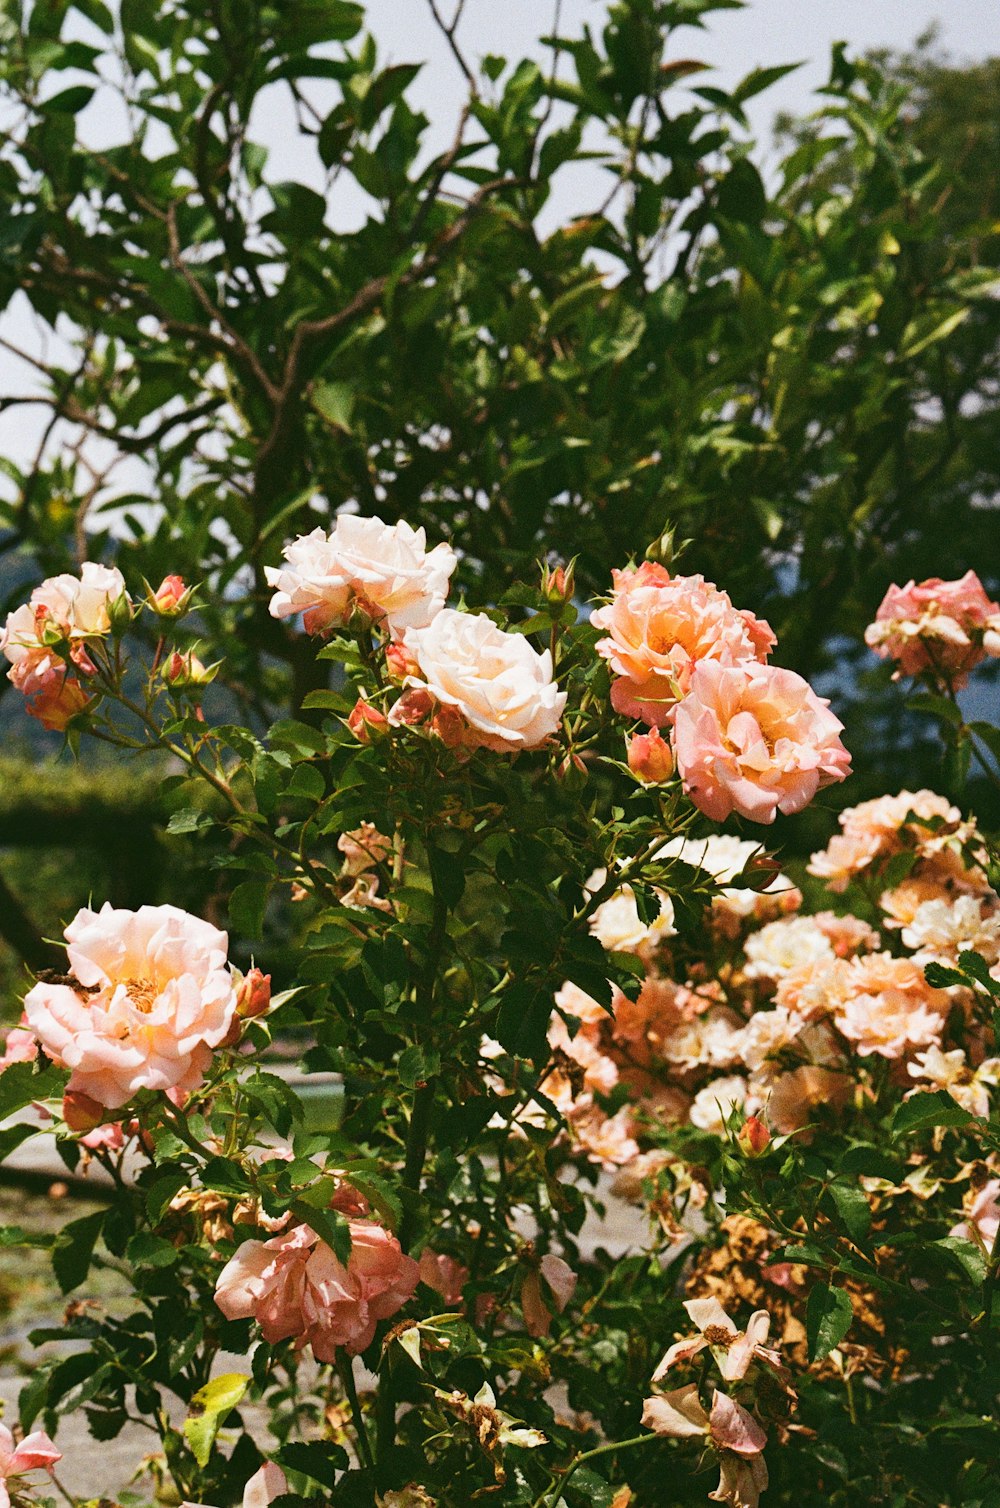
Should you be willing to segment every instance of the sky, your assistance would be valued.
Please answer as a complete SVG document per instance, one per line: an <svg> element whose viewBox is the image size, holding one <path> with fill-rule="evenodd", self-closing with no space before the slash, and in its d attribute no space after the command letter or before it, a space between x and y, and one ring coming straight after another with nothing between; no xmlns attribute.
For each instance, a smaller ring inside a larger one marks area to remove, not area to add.
<svg viewBox="0 0 1000 1508"><path fill-rule="evenodd" d="M800 61L803 65L750 103L748 113L766 163L769 129L778 112L808 113L814 92L827 78L831 44L843 39L854 52L882 46L905 50L927 27L938 24L941 44L958 63L1000 53L1000 0L752 0L743 10L721 11L707 18L704 29L690 28L676 34L676 57L695 58L710 66L692 82L731 86L756 66ZM426 61L410 96L432 122L426 150L430 156L449 145L464 97L464 81L432 16L428 0L367 0L368 21L386 62ZM577 35L584 24L601 27L608 0L465 0L459 38L473 65L487 53L516 58L534 53L544 64L550 57L538 38L550 31L557 4L562 35ZM268 176L275 180L297 178L324 188L321 165L304 154L286 91L274 91L253 114L249 135L269 147ZM46 418L41 408L14 408L0 418L0 453L21 464L31 462ZM579 212L579 206L601 201L606 181L598 167L574 168L545 210L553 222ZM122 129L121 107L110 91L101 91L81 118L81 132L95 149L109 145ZM43 355L39 332L28 318L24 301L17 299L0 317L0 334ZM330 207L330 222L345 230L365 218L371 205L342 182ZM37 375L0 351L3 391L36 391ZM117 474L118 491L131 486L128 466ZM448 20L458 0L437 0ZM62 354L49 344L50 358Z"/></svg>

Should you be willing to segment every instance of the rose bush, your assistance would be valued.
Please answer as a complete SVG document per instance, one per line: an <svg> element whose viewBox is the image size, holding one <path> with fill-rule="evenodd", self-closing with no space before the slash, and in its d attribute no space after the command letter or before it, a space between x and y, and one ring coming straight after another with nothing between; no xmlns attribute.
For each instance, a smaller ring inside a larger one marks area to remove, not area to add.
<svg viewBox="0 0 1000 1508"><path fill-rule="evenodd" d="M51 1248L59 1286L84 1294L94 1258L128 1273L134 1302L125 1314L72 1301L61 1331L78 1349L42 1360L20 1396L20 1428L57 1432L61 1414L80 1405L99 1440L138 1417L161 1437L154 1473L162 1503L299 1503L455 1508L485 1498L526 1508L656 1508L665 1501L730 1503L987 1502L995 1380L987 1346L999 1319L997 1238L1000 925L996 847L959 794L901 790L845 808L827 845L793 877L760 836L849 774L841 724L804 680L768 662L775 636L711 584L664 559L612 573L610 600L585 621L563 568L484 615L445 605L452 554L406 526L343 518L331 534L293 541L270 577L276 614L297 615L326 681L297 718L260 731L208 722L201 702L211 671L174 673L173 627L198 599L174 576L144 597L112 582L98 611L69 609L98 574L36 588L30 625L18 607L3 639L82 688L66 737L171 758L179 842L219 828L215 862L229 881L230 934L170 906L82 911L66 928L67 972L37 978L0 1063L3 1150L52 1127L69 1166L105 1170L108 1205L69 1222ZM964 723L952 663L908 660L949 743L948 772L996 748L988 725ZM9 1478L58 1463L52 1442L35 1432L7 1450ZM250 941L276 953L242 974L229 954ZM159 625L146 660L134 622L147 612Z"/></svg>

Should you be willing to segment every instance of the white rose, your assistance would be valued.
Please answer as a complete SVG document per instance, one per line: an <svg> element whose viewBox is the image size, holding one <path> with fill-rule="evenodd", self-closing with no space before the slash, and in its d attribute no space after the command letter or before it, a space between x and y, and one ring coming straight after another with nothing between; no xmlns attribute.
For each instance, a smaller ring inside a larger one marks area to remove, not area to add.
<svg viewBox="0 0 1000 1508"><path fill-rule="evenodd" d="M655 947L676 933L672 900L665 892L657 891L660 907L659 916L648 926L640 919L633 889L626 884L595 909L590 921L590 930L606 950L638 953L648 947ZM596 892L606 881L606 871L600 868L588 878L585 887L590 893Z"/></svg>
<svg viewBox="0 0 1000 1508"><path fill-rule="evenodd" d="M338 517L329 535L319 528L290 542L283 551L286 567L265 569L266 581L277 589L270 603L271 615L280 619L302 612L307 633L324 633L347 622L356 604L374 619L385 619L392 633L428 625L443 606L457 561L451 547L443 542L427 552L425 531L401 522L390 526L379 519L346 515Z"/></svg>
<svg viewBox="0 0 1000 1508"><path fill-rule="evenodd" d="M550 652L537 653L522 635L503 632L486 616L443 608L426 628L406 629L402 642L419 666L420 674L406 677L406 686L427 691L439 704L458 710L471 732L465 743L507 753L540 747L558 728L566 698L552 678L552 662Z"/></svg>

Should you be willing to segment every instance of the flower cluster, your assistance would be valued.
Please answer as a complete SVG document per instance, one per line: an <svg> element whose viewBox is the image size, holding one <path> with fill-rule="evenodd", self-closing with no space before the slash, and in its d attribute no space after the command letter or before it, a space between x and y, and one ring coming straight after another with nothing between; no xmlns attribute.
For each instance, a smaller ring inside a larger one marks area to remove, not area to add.
<svg viewBox="0 0 1000 1508"><path fill-rule="evenodd" d="M987 656L1000 657L1000 605L989 598L977 574L970 569L959 580L947 581L934 577L917 584L912 580L904 586L891 585L876 613L876 620L865 631L865 641L881 657L895 662L894 679L927 675L934 681L943 680L951 690L960 689L967 681L969 672Z"/></svg>
<svg viewBox="0 0 1000 1508"><path fill-rule="evenodd" d="M613 708L654 728L670 727L677 770L691 799L708 817L721 822L735 812L756 822L771 823L778 811L788 814L802 810L822 787L847 777L851 760L840 740L842 725L799 675L765 663L777 640L769 626L748 612L735 609L727 595L700 576L673 576L662 566L647 562L636 570L614 572L612 602L592 615L592 625L606 633L596 646L615 674L611 694ZM652 746L648 735L641 734L631 761L642 778L650 778ZM657 753L658 767L668 769L662 754Z"/></svg>

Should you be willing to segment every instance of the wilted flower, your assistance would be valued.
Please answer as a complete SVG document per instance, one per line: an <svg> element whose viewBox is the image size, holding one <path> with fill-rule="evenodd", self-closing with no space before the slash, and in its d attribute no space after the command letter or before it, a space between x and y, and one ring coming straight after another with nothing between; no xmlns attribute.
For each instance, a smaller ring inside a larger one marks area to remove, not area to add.
<svg viewBox="0 0 1000 1508"><path fill-rule="evenodd" d="M752 1314L745 1331L740 1331L716 1298L686 1300L683 1306L700 1333L696 1336L676 1342L668 1350L653 1375L653 1382L658 1382L676 1365L689 1362L705 1348L709 1348L723 1378L727 1381L737 1381L743 1379L752 1363L758 1360L774 1370L781 1370L781 1358L776 1350L765 1345L770 1327L770 1317L766 1310L758 1310Z"/></svg>

